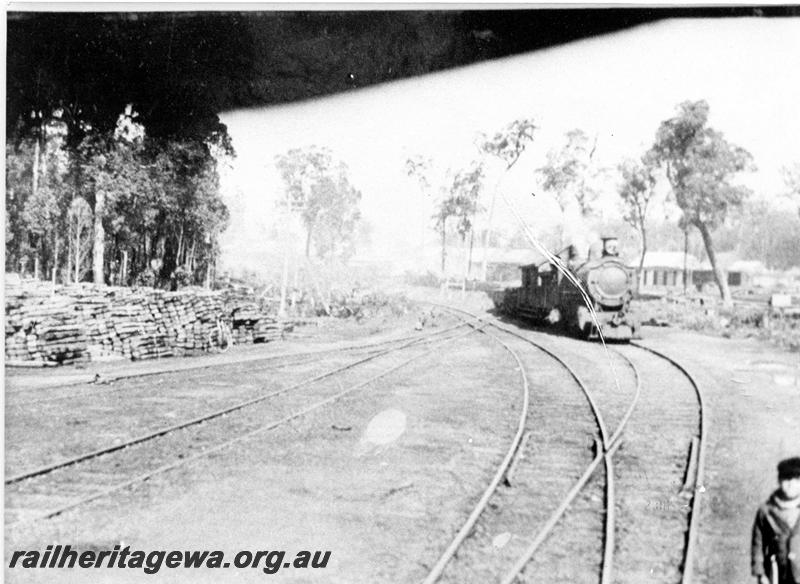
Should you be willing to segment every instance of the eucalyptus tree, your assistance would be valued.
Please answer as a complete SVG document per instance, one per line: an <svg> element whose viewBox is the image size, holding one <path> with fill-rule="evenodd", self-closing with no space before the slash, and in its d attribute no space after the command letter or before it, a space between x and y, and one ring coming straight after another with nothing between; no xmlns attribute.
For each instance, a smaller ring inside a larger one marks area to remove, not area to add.
<svg viewBox="0 0 800 584"><path fill-rule="evenodd" d="M435 212L432 217L434 224L434 229L440 234L441 250L441 274L444 279L446 272L447 244L447 233L448 219L457 215L456 203L453 197L443 197L438 203Z"/></svg>
<svg viewBox="0 0 800 584"><path fill-rule="evenodd" d="M653 156L645 155L639 161L627 160L620 164L618 168L623 182L619 187L619 192L623 205L623 219L640 234L642 244L639 265L639 274L641 274L647 249L647 216L650 204L654 198L657 181Z"/></svg>
<svg viewBox="0 0 800 584"><path fill-rule="evenodd" d="M469 248L465 256L464 287L469 276L469 272L472 261L475 216L480 211L480 195L483 189L484 167L482 163L473 161L469 167L458 172L455 176L450 190L454 208L454 214L457 220L456 230L461 238L463 246L467 244L467 237L469 234Z"/></svg>
<svg viewBox="0 0 800 584"><path fill-rule="evenodd" d="M284 182L286 197L280 200L281 205L299 216L305 229L305 256L310 257L313 242L317 255L323 256L352 249L352 242L360 216L359 204L363 194L350 183L349 170L344 162L334 160L329 149L312 146L305 149L296 148L276 157L276 165Z"/></svg>
<svg viewBox="0 0 800 584"><path fill-rule="evenodd" d="M105 269L106 223L115 218L107 209L117 203L120 198L134 198L139 193L146 193L150 191L145 167L142 163L142 155L145 130L143 125L134 120L138 116L129 105L125 112L118 117L117 124L113 132L88 133L77 149L81 162L81 173L85 180L84 186L90 193L94 201L93 278L95 285L105 285Z"/></svg>
<svg viewBox="0 0 800 584"><path fill-rule="evenodd" d="M32 178L32 173L34 150L33 140L29 137L17 140L10 139L6 142L5 159L6 170L5 177L5 206L6 230L5 235L6 255L6 271L11 272L16 270L27 271L30 258L35 252L25 212L26 205L33 191Z"/></svg>
<svg viewBox="0 0 800 584"><path fill-rule="evenodd" d="M16 137L17 146L10 153L7 149L7 203L11 202L11 212L22 211L16 218L23 228L30 250L34 256L35 274L39 276L39 267L50 266L53 279L57 274L65 224L64 219L71 195L71 190L67 178L69 171L69 157L66 147L67 127L62 118L62 111L56 108L51 115L43 116L41 112L31 112L35 122L26 134ZM16 198L16 202L8 200Z"/></svg>
<svg viewBox="0 0 800 584"><path fill-rule="evenodd" d="M551 149L547 154L546 164L536 170L542 178L542 189L553 196L561 211L562 223L566 221L568 208L577 207L580 218L584 220L594 212L594 204L598 194L592 183L599 173L593 162L593 157L597 142L592 142L582 129L573 129L566 134L566 143L559 149ZM562 240L564 228L562 224L561 233Z"/></svg>
<svg viewBox="0 0 800 584"><path fill-rule="evenodd" d="M425 235L428 228L428 210L433 199L433 188L432 183L433 162L430 157L426 157L419 155L407 158L404 168L406 174L416 182L421 196L420 200L419 235L419 248L421 257L424 257Z"/></svg>
<svg viewBox="0 0 800 584"><path fill-rule="evenodd" d="M428 217L425 213L431 202L434 206L434 213L429 217L433 222L433 229L439 235L440 243L440 265L441 275L444 279L446 273L447 251L448 220L458 216L460 212L459 203L456 199L456 184L452 176L452 170L448 168L444 173L439 171L431 158L418 155L406 159L405 170L408 176L416 181L422 197L421 206L423 217L422 230L420 234L420 249L424 257L424 235ZM463 215L458 223L462 229L465 225Z"/></svg>
<svg viewBox="0 0 800 584"><path fill-rule="evenodd" d="M738 173L755 169L751 154L740 147L728 142L722 133L708 126L709 106L705 100L695 102L687 101L679 104L677 115L662 122L658 129L652 151L655 158L664 167L676 201L683 213L684 224L696 227L700 233L724 304L730 304L732 300L726 278L718 262L711 232L722 224L730 210L740 207L750 193L748 188L731 182Z"/></svg>
<svg viewBox="0 0 800 584"><path fill-rule="evenodd" d="M347 168L342 162L333 175L325 177L312 187L312 199L319 207L313 241L315 254L322 259L339 259L345 261L355 253L355 238L358 225L361 219L359 205L362 195L349 181Z"/></svg>
<svg viewBox="0 0 800 584"><path fill-rule="evenodd" d="M454 215L457 219L456 231L464 242L467 236L473 233L475 216L480 209L479 200L483 185L483 181L485 176L483 164L473 161L467 168L457 172L453 179L450 189L450 198L453 204Z"/></svg>
<svg viewBox="0 0 800 584"><path fill-rule="evenodd" d="M82 196L76 196L71 202L67 215L69 254L67 265L68 271L73 277L75 283L81 282L90 268L90 261L92 246L92 232L93 216L91 208L87 201Z"/></svg>
<svg viewBox="0 0 800 584"><path fill-rule="evenodd" d="M481 152L500 160L505 165L503 176L513 168L534 138L534 133L537 128L533 119L527 118L513 121L490 137L482 135L477 146ZM488 245L491 238L492 225L499 181L493 190L486 227L483 239L482 281L487 279Z"/></svg>

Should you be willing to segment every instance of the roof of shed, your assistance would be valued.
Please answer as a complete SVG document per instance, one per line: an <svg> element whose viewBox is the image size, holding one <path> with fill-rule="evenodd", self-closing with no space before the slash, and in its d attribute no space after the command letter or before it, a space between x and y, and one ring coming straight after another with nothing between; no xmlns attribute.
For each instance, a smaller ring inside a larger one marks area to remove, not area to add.
<svg viewBox="0 0 800 584"><path fill-rule="evenodd" d="M665 269L684 270L684 261L686 262L686 268L693 271L703 269L702 265L694 255L688 253L684 259L684 252L666 251L654 251L645 253L643 268L648 269ZM634 267L638 268L639 263L639 259L637 258L629 262L629 267Z"/></svg>

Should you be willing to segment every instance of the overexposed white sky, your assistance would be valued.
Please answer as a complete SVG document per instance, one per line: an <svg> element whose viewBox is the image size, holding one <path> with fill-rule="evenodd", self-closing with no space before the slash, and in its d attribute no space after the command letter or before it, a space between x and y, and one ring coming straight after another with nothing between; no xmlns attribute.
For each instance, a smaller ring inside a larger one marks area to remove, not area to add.
<svg viewBox="0 0 800 584"><path fill-rule="evenodd" d="M292 148L313 145L326 146L350 166L352 183L363 192L362 213L373 227L374 255L391 255L419 242L423 221L433 213L432 202L424 203L415 183L405 175L404 162L416 154L432 157L439 170L462 168L478 156L474 144L478 132L493 133L517 118L533 118L539 128L532 145L511 173L499 184L534 223L552 211L545 195L529 196L537 188L534 170L543 164L548 150L562 146L565 132L578 127L597 140L596 160L612 168L625 157L637 157L650 146L659 123L675 114L678 102L705 99L711 107L710 124L753 154L759 170L746 180L759 196L776 198L784 189L780 168L800 162L800 19L737 18L665 21L548 50L406 80L303 103L221 113L239 156L223 184L232 212L232 224L226 237L224 262L233 268L264 242L266 229L275 219L274 202L284 189L274 167L274 157ZM509 214L500 211L497 221L513 228ZM483 203L488 206L493 180L489 180ZM426 229L431 243L437 239L432 230Z"/></svg>

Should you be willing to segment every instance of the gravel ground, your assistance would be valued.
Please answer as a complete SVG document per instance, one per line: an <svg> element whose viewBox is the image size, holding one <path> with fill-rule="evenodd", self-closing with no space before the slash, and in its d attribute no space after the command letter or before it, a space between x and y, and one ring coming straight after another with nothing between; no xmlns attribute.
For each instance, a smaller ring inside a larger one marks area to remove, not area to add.
<svg viewBox="0 0 800 584"><path fill-rule="evenodd" d="M302 549L333 551L326 569L281 571L269 577L260 570L162 570L154 577L137 570L5 570L6 582L107 582L258 581L356 583L418 582L434 562L489 481L513 433L519 401L519 381L510 357L483 335L472 335L454 347L444 348L360 392L235 449L152 479L114 499L105 499L35 527L5 532L6 567L13 549L40 549L57 542L81 549L110 549L121 542L136 549L287 550L289 556ZM695 574L698 582L749 583L749 532L757 504L775 488L775 463L782 457L800 454L800 363L796 354L785 353L759 341L714 338L676 330L644 328L645 343L674 355L696 375L708 397L709 439ZM321 336L297 342L297 346L413 332L414 314L361 328L348 322L344 330L314 329ZM24 436L6 411L6 450L24 462ZM7 392L21 391L35 386L36 374L6 372ZM171 389L184 391L197 385L197 372L185 371L171 376ZM60 452L59 432L54 431L30 452ZM577 518L603 485L600 480L571 513ZM557 391L561 384L543 370L538 381ZM484 547L498 535L489 528L474 544ZM108 414L97 409L90 424L108 424ZM469 308L485 306L485 296L466 297ZM44 374L43 379L79 374L74 370ZM79 415L65 399L63 416ZM571 562L575 551L564 550L562 566ZM35 416L24 423L35 438ZM208 359L232 360L235 351ZM578 352L591 363L594 349Z"/></svg>

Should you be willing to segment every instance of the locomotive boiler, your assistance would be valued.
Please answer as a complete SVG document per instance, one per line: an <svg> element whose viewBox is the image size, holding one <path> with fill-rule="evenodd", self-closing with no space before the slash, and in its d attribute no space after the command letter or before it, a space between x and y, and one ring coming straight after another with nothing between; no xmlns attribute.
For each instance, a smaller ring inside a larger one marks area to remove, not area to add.
<svg viewBox="0 0 800 584"><path fill-rule="evenodd" d="M560 326L586 339L598 338L600 333L607 339L626 341L637 337L639 325L629 312L636 284L635 270L628 268L618 256L618 239L606 236L603 240L602 257L579 261L573 245L558 255L565 267L580 283L597 318L595 322L582 293L568 277L550 261L522 266L522 287L509 289L494 297L498 309L508 314L542 322L546 321Z"/></svg>

